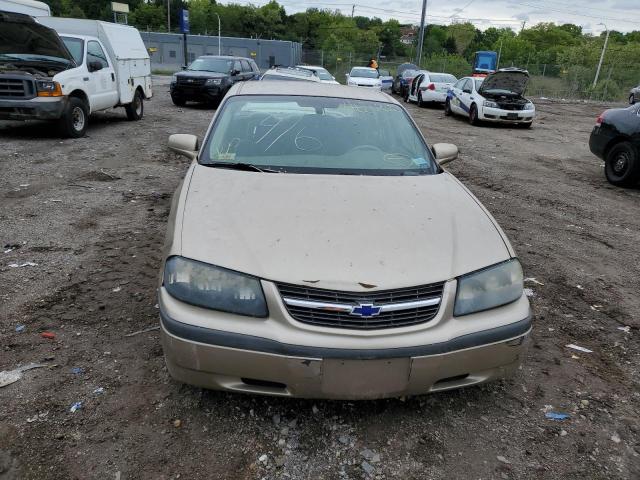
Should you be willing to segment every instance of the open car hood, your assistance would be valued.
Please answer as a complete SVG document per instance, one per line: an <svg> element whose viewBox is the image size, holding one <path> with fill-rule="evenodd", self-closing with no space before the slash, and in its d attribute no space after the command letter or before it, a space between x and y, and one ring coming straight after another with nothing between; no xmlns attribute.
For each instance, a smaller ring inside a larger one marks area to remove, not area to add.
<svg viewBox="0 0 640 480"><path fill-rule="evenodd" d="M502 90L511 92L517 95L522 96L524 93L529 80L529 74L526 70L516 69L502 69L487 76L484 80L478 92L482 95L491 90Z"/></svg>
<svg viewBox="0 0 640 480"><path fill-rule="evenodd" d="M38 23L30 16L16 13L4 12L0 12L0 54L15 54L40 55L61 58L69 61L75 66L72 56L55 30Z"/></svg>

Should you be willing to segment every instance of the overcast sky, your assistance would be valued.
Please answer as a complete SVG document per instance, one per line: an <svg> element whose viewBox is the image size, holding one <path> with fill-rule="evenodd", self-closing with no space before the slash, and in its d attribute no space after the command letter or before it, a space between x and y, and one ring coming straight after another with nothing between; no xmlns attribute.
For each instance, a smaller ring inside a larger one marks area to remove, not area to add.
<svg viewBox="0 0 640 480"><path fill-rule="evenodd" d="M585 33L599 34L605 28L598 23L604 22L609 28L625 32L640 29L640 0L442 0L428 0L427 11L427 21L431 23L447 24L457 17L464 21L468 19L482 30L491 26L509 26L519 30L523 21L527 21L527 26L542 22L571 23L583 26ZM277 0L284 6L288 13L303 11L310 7L337 9L349 15L355 2L355 15L370 16L377 16L383 19L395 18L402 22L419 23L421 10L422 0L350 0ZM224 0L224 3L234 3L263 5L269 0Z"/></svg>

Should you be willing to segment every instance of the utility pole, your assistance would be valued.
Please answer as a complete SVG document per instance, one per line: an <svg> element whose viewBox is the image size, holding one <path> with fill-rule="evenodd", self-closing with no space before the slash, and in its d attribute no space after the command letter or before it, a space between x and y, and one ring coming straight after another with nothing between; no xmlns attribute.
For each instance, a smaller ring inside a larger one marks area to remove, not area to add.
<svg viewBox="0 0 640 480"><path fill-rule="evenodd" d="M354 4L352 7L351 19L352 18L353 20L356 5Z"/></svg>
<svg viewBox="0 0 640 480"><path fill-rule="evenodd" d="M520 32L521 34L522 32L523 31L525 27L527 22L526 21L526 20L522 22L522 24Z"/></svg>
<svg viewBox="0 0 640 480"><path fill-rule="evenodd" d="M417 49L417 59L416 63L420 68L422 57L422 53L424 38L426 10L427 4L427 0L423 0L422 9L421 20L420 31Z"/></svg>
<svg viewBox="0 0 640 480"><path fill-rule="evenodd" d="M171 32L170 17L170 0L167 0L167 32L169 33Z"/></svg>
<svg viewBox="0 0 640 480"><path fill-rule="evenodd" d="M218 54L220 57L221 53L221 23L220 16L216 13L214 12L218 19Z"/></svg>
<svg viewBox="0 0 640 480"><path fill-rule="evenodd" d="M599 23L598 25L602 25L605 27L606 31L606 35L605 40L601 54L596 73L593 84L593 88L595 88L597 84L599 77L604 58L609 38L610 33L607 26L603 23Z"/></svg>

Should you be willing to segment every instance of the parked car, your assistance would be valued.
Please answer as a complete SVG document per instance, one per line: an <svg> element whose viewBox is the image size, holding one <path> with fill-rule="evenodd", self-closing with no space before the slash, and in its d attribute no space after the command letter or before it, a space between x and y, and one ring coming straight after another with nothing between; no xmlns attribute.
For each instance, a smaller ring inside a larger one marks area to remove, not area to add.
<svg viewBox="0 0 640 480"><path fill-rule="evenodd" d="M518 370L532 322L528 299L523 292L523 270L503 231L476 198L454 177L440 167L457 157L457 147L447 144L428 145L413 120L395 99L372 88L355 88L307 82L249 82L232 88L216 113L200 147L196 136L182 134L170 136L169 147L193 161L173 199L158 291L162 342L169 374L180 381L208 388L281 396L366 399L420 394L482 383Z"/></svg>
<svg viewBox="0 0 640 480"><path fill-rule="evenodd" d="M209 103L217 106L224 97L226 93L235 83L259 78L260 71L255 61L249 58L229 56L207 56L198 57L184 70L173 75L170 87L170 93L173 103L178 106L183 106L189 101Z"/></svg>
<svg viewBox="0 0 640 480"><path fill-rule="evenodd" d="M636 102L640 101L640 85L631 89L629 99L629 103L633 106Z"/></svg>
<svg viewBox="0 0 640 480"><path fill-rule="evenodd" d="M40 1L30 0L0 0L0 11L26 14L34 17L47 16L51 16L51 8L45 3Z"/></svg>
<svg viewBox="0 0 640 480"><path fill-rule="evenodd" d="M605 176L611 184L619 186L631 186L640 182L640 104L625 108L609 109L599 115L590 137L589 144L591 151L597 156L605 161Z"/></svg>
<svg viewBox="0 0 640 480"><path fill-rule="evenodd" d="M348 75L346 73L347 84L348 86L369 87L381 90L382 84L378 70L370 67L353 67Z"/></svg>
<svg viewBox="0 0 640 480"><path fill-rule="evenodd" d="M301 81L308 81L321 83L320 77L310 70L296 67L274 67L266 71L265 71L260 80Z"/></svg>
<svg viewBox="0 0 640 480"><path fill-rule="evenodd" d="M421 107L426 103L437 103L444 104L446 100L449 89L457 82L457 78L452 75L444 73L437 73L425 71L419 71L417 75L413 80L405 98L406 103L415 102Z"/></svg>
<svg viewBox="0 0 640 480"><path fill-rule="evenodd" d="M398 94L404 98L405 91L408 86L408 81L413 78L413 75L420 69L417 65L410 63L404 63L399 65L396 71L396 75L393 82L392 87L392 93Z"/></svg>
<svg viewBox="0 0 640 480"><path fill-rule="evenodd" d="M54 120L64 136L80 137L85 134L91 113L120 106L124 107L129 120L142 119L144 110L143 100L152 97L151 74L149 56L138 31L128 26L92 20L46 17L39 17L37 22L30 16L17 13L0 12L0 37L1 41L0 66L0 119L21 120Z"/></svg>
<svg viewBox="0 0 640 480"><path fill-rule="evenodd" d="M378 69L380 77L381 83L381 89L386 92L391 92L393 84L393 77L390 73L389 70L383 69Z"/></svg>
<svg viewBox="0 0 640 480"><path fill-rule="evenodd" d="M504 68L483 78L479 77L464 77L449 89L445 105L445 115L459 114L467 117L472 125L476 125L483 121L507 123L513 124L527 128L531 126L535 115L535 107L533 103L523 96L530 76L527 71L515 68Z"/></svg>
<svg viewBox="0 0 640 480"><path fill-rule="evenodd" d="M325 68L317 66L300 65L295 68L308 70L315 74L319 78L322 83L331 84L339 84L333 76Z"/></svg>

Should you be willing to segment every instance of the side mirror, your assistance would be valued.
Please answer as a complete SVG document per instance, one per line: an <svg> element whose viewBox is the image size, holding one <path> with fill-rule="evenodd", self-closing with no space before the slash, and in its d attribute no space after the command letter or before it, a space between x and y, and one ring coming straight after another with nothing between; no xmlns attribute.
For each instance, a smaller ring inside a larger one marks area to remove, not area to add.
<svg viewBox="0 0 640 480"><path fill-rule="evenodd" d="M187 134L174 134L169 137L168 145L169 149L192 160L197 159L198 149L198 139L195 135Z"/></svg>
<svg viewBox="0 0 640 480"><path fill-rule="evenodd" d="M437 161L441 166L446 164L456 159L458 156L459 151L456 145L445 143L440 143L432 145L432 151Z"/></svg>
<svg viewBox="0 0 640 480"><path fill-rule="evenodd" d="M88 70L91 72L99 71L99 70L103 69L103 66L101 62L97 61L92 61L88 62Z"/></svg>
<svg viewBox="0 0 640 480"><path fill-rule="evenodd" d="M230 73L232 77L233 76L237 76L240 72L238 70L234 69L232 69Z"/></svg>

